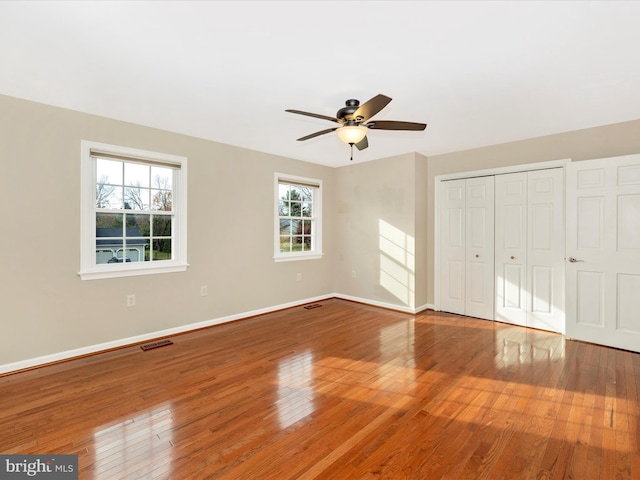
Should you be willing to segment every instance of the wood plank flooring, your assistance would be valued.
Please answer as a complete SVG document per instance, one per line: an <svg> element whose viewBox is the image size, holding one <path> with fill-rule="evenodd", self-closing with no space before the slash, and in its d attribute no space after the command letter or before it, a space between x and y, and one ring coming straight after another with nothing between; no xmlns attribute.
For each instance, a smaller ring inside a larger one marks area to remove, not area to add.
<svg viewBox="0 0 640 480"><path fill-rule="evenodd" d="M173 345L146 351L133 347L0 378L0 453L61 453L78 455L81 480L147 479L429 479L640 479L640 355L563 339L561 335L430 311L414 316L333 299L310 311L300 307L173 337Z"/></svg>

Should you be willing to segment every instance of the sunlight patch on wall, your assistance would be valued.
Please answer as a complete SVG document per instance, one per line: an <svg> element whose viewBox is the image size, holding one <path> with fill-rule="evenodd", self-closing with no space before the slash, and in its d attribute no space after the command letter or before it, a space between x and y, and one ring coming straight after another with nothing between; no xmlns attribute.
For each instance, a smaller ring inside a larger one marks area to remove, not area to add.
<svg viewBox="0 0 640 480"><path fill-rule="evenodd" d="M379 279L380 285L401 301L405 306L415 307L415 241L413 237L381 219L379 223L380 274Z"/></svg>

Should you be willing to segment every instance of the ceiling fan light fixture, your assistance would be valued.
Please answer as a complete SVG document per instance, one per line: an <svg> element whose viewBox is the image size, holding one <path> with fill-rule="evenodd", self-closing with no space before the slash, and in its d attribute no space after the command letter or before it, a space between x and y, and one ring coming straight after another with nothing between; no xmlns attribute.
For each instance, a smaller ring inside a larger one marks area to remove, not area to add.
<svg viewBox="0 0 640 480"><path fill-rule="evenodd" d="M360 125L348 125L338 128L336 131L339 137L344 143L351 144L357 144L367 135L368 129L367 127Z"/></svg>

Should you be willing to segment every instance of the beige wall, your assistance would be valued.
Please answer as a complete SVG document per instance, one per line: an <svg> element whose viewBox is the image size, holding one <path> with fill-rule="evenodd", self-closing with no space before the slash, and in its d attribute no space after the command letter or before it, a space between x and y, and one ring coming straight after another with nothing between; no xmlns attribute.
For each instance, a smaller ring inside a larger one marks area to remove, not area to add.
<svg viewBox="0 0 640 480"><path fill-rule="evenodd" d="M336 291L349 297L411 309L415 308L415 226L416 196L415 173L416 154L406 154L400 156L362 163L355 163L336 169L335 236L334 240L336 260L335 269Z"/></svg>
<svg viewBox="0 0 640 480"><path fill-rule="evenodd" d="M0 311L2 330L0 366L30 359L280 305L333 293L333 225L334 169L167 132L16 99L0 95L0 163L2 167L0 190ZM188 268L187 272L100 280L81 280L78 275L80 256L80 143L82 139L184 156L188 157ZM275 263L273 259L273 199L274 171L322 179L324 190L324 259ZM135 293L138 306L126 308L126 295ZM200 296L200 286L208 285L208 297ZM302 273L302 281L296 281L296 273Z"/></svg>
<svg viewBox="0 0 640 480"><path fill-rule="evenodd" d="M425 247L428 254L427 262L428 294L428 303L434 304L434 178L438 175L554 160L569 159L576 161L640 153L640 120L541 137L442 155L431 156L428 160L428 172L426 178L428 189L428 242Z"/></svg>
<svg viewBox="0 0 640 480"><path fill-rule="evenodd" d="M0 246L0 323L3 331L0 366L249 312L337 293L352 298L404 309L419 309L434 302L434 179L436 175L566 158L585 160L640 152L640 120L427 158L413 153L335 169L17 99L0 95ZM80 217L80 139L173 154L188 157L188 271L181 273L85 281L79 279ZM324 257L320 260L274 263L273 258L273 172L323 179ZM126 295L137 295L137 307L126 308ZM200 286L208 285L209 296L200 297Z"/></svg>
<svg viewBox="0 0 640 480"><path fill-rule="evenodd" d="M429 302L429 293L430 283L428 275L429 257L428 252L426 247L429 243L429 220L431 216L428 209L429 205L429 193L432 189L429 183L424 179L428 178L428 158L416 153L415 164L415 171L413 177L413 182L415 186L415 225L416 247L416 299L415 297L416 308L420 310L427 308L431 302Z"/></svg>

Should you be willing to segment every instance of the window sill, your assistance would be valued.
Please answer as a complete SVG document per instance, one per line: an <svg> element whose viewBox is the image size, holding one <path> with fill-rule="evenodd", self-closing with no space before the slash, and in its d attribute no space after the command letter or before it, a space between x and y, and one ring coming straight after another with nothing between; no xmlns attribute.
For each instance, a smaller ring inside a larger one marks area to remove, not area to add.
<svg viewBox="0 0 640 480"><path fill-rule="evenodd" d="M303 260L308 260L321 259L323 255L322 253L310 253L306 254L297 254L277 255L273 257L274 261L277 262L298 261Z"/></svg>
<svg viewBox="0 0 640 480"><path fill-rule="evenodd" d="M128 268L120 268L116 270L106 269L86 270L78 273L82 280L91 280L113 278L158 274L170 273L186 271L188 264L171 264L173 265L155 266L154 267L144 266L140 267L136 266L132 266Z"/></svg>

